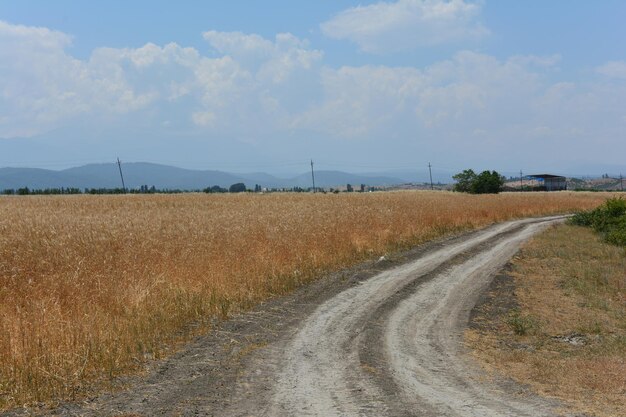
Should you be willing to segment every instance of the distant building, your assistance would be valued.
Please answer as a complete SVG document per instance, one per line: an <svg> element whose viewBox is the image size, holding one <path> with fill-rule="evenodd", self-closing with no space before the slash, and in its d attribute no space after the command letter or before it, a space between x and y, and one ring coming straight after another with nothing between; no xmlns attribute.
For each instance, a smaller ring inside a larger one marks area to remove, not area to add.
<svg viewBox="0 0 626 417"><path fill-rule="evenodd" d="M527 176L540 182L540 187L545 188L545 191L556 191L567 190L567 184L566 177L556 175L548 174L536 174Z"/></svg>

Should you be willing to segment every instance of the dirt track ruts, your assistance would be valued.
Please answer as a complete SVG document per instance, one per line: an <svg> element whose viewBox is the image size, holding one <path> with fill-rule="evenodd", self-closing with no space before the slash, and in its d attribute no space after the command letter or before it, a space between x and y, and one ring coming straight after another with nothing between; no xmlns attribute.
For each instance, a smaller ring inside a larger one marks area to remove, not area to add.
<svg viewBox="0 0 626 417"><path fill-rule="evenodd" d="M306 321L287 347L270 402L264 411L265 415L316 416L552 416L551 405L536 398L517 398L480 381L479 375L463 357L462 335L472 307L493 276L518 251L519 245L552 221L525 220L503 224L484 231L456 244L442 248L415 261L382 273L358 286L345 291L320 306ZM368 364L368 357L375 360Z"/></svg>
<svg viewBox="0 0 626 417"><path fill-rule="evenodd" d="M226 327L238 345L243 340L249 347L219 355L217 349L225 334L214 334L198 340L178 354L161 364L146 378L132 384L127 391L90 400L80 405L70 404L53 411L53 415L116 415L127 413L146 415L269 416L553 416L558 403L534 396L512 382L488 380L463 351L463 334L472 308L493 277L517 251L522 243L550 224L561 221L562 216L508 222L429 246L412 256L412 260L350 282L313 284L310 289L232 320Z"/></svg>

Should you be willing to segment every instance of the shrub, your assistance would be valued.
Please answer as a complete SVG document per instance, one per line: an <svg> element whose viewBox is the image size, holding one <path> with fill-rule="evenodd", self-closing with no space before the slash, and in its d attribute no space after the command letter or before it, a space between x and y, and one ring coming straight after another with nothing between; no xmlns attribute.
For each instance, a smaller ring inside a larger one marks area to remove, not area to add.
<svg viewBox="0 0 626 417"><path fill-rule="evenodd" d="M626 212L626 200L624 200L620 197L621 198L616 198L608 199L605 204L605 209L608 215L612 217L618 217L623 216Z"/></svg>
<svg viewBox="0 0 626 417"><path fill-rule="evenodd" d="M539 329L539 324L537 320L533 317L528 315L521 315L520 310L513 310L510 314L507 323L517 335L522 336L536 333Z"/></svg>
<svg viewBox="0 0 626 417"><path fill-rule="evenodd" d="M587 227L591 227L597 232L601 234L606 242L622 246L626 246L626 201L621 198L609 198L603 205L593 210L575 214L570 220L570 224Z"/></svg>
<svg viewBox="0 0 626 417"><path fill-rule="evenodd" d="M606 235L605 240L609 243L620 246L626 246L626 216L622 216L619 222L616 223L615 227L607 231Z"/></svg>

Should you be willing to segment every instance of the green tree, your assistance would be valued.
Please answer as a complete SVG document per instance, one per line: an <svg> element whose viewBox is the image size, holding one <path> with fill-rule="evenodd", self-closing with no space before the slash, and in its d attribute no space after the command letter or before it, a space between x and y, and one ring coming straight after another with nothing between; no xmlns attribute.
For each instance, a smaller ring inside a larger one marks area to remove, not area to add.
<svg viewBox="0 0 626 417"><path fill-rule="evenodd" d="M246 192L246 187L244 183L238 183L231 185L229 188L229 192L232 193Z"/></svg>
<svg viewBox="0 0 626 417"><path fill-rule="evenodd" d="M457 181L454 187L454 191L465 192L475 194L496 193L500 192L505 182L505 178L496 171L484 171L477 175L472 169L467 169L460 173L453 176L453 179Z"/></svg>
<svg viewBox="0 0 626 417"><path fill-rule="evenodd" d="M472 188L472 192L476 194L493 193L499 193L504 185L505 181L504 177L495 171L483 171L477 176Z"/></svg>
<svg viewBox="0 0 626 417"><path fill-rule="evenodd" d="M475 172L471 169L467 169L457 174L452 177L457 182L454 186L454 191L471 193L473 185L476 180L477 176Z"/></svg>

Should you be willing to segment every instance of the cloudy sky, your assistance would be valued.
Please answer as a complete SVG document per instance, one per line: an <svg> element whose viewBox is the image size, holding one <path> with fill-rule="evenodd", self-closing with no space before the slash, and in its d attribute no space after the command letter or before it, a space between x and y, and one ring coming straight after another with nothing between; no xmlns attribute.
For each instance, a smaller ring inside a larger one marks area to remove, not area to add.
<svg viewBox="0 0 626 417"><path fill-rule="evenodd" d="M422 171L429 161L440 171L457 171L468 167L514 172L520 169L593 174L605 169L626 169L626 1L465 0L315 1L276 0L256 1L62 1L0 0L0 166L30 166L57 168L114 160L159 162L184 167L238 171L301 172L312 157L321 169L339 169L363 172L415 168Z"/></svg>

